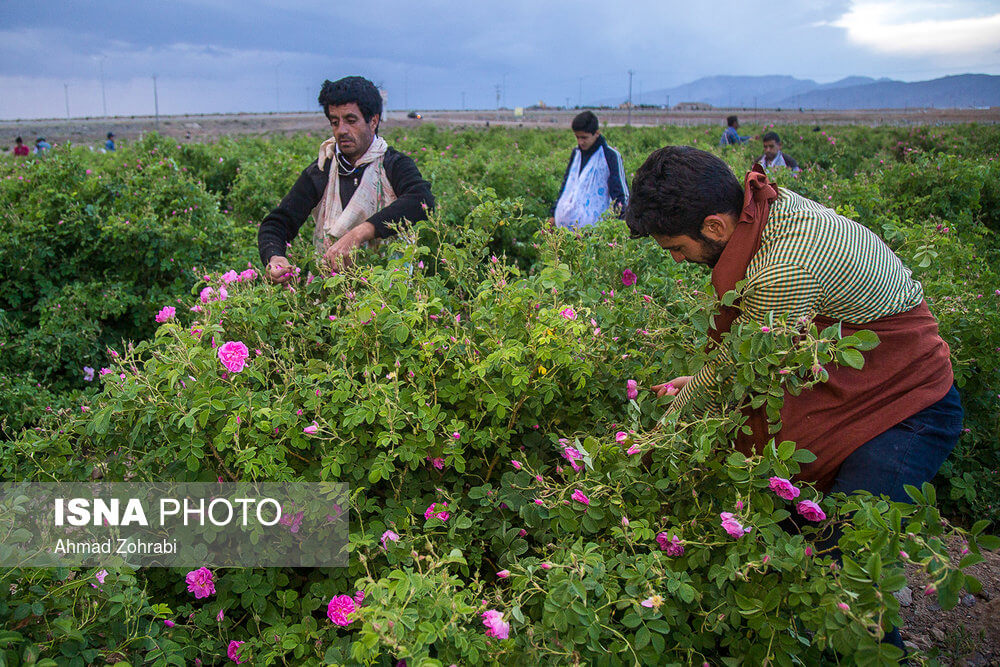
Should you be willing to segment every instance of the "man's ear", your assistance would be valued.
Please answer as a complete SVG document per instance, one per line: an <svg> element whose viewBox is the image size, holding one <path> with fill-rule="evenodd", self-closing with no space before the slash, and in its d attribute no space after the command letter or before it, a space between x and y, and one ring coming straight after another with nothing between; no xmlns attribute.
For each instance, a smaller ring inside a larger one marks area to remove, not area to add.
<svg viewBox="0 0 1000 667"><path fill-rule="evenodd" d="M727 241L729 236L726 222L723 217L717 214L712 214L704 218L701 230L702 236L718 242L723 242Z"/></svg>
<svg viewBox="0 0 1000 667"><path fill-rule="evenodd" d="M372 128L373 133L377 133L381 122L381 118L380 114L373 114L371 121L375 122Z"/></svg>

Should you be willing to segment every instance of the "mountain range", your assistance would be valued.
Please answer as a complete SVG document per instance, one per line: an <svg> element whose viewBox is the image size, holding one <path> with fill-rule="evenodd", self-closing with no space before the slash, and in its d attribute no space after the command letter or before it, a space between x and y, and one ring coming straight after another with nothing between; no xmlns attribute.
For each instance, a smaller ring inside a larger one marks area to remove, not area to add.
<svg viewBox="0 0 1000 667"><path fill-rule="evenodd" d="M1000 106L1000 76L979 74L963 74L918 82L905 82L884 78L877 79L859 76L848 77L832 83L822 84L812 80L779 75L763 76L711 76L671 88L633 93L633 102L638 105L673 106L685 102L705 103L722 108L780 108L845 109L904 108L910 107L935 108L962 108ZM596 102L596 106L616 106L625 101L619 98L606 98Z"/></svg>

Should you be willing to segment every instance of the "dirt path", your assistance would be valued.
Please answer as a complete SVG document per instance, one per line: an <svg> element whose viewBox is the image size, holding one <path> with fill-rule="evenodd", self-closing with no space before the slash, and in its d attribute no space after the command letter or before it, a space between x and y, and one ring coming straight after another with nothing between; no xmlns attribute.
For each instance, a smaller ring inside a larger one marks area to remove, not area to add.
<svg viewBox="0 0 1000 667"><path fill-rule="evenodd" d="M117 139L133 140L154 130L179 140L198 142L211 141L221 136L311 133L325 136L329 131L325 118L317 112L255 114L224 114L148 117L139 116L123 117L0 121L0 146L9 151L15 136L22 136L30 146L38 136L43 136L51 143L69 142L102 147L108 130L114 132ZM603 122L612 126L621 126L629 122L636 126L673 125L677 126L714 125L721 127L726 114L737 113L748 130L763 123L821 125L914 125L969 122L1000 123L1000 107L982 110L944 109L833 111L806 111L735 109L719 109L688 111L635 109L630 116L626 110L612 109L597 110ZM422 111L422 120L408 119L405 111L388 111L384 127L410 127L425 123L448 127L488 127L566 128L578 110L546 109L526 109L520 117L511 110L488 111Z"/></svg>

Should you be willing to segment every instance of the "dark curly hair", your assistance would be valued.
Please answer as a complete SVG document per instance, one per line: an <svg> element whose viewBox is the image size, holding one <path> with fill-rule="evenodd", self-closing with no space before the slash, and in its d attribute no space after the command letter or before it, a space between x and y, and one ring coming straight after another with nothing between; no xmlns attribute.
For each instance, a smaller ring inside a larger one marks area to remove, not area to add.
<svg viewBox="0 0 1000 667"><path fill-rule="evenodd" d="M369 122L376 114L381 118L383 108L381 95L373 83L364 77L358 76L348 76L333 82L326 80L323 84L317 100L326 115L329 106L338 106L351 103L357 104L365 121Z"/></svg>
<svg viewBox="0 0 1000 667"><path fill-rule="evenodd" d="M687 146L667 146L652 153L637 171L632 183L632 192L626 214L626 222L633 237L644 237L652 234L671 236L685 235L695 240L703 240L701 229L705 218L713 214L740 213L743 201L743 189L736 177L725 162L710 153Z"/></svg>
<svg viewBox="0 0 1000 667"><path fill-rule="evenodd" d="M574 132L585 132L589 134L594 134L598 132L599 128L599 121L597 116L592 111L586 110L575 116L570 126Z"/></svg>

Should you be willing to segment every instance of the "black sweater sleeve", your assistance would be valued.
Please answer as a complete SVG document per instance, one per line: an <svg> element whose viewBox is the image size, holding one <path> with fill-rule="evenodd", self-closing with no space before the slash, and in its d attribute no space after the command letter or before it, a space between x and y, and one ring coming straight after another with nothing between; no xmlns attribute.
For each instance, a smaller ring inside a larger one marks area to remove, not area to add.
<svg viewBox="0 0 1000 667"><path fill-rule="evenodd" d="M624 220L627 203L626 187L623 181L624 177L624 171L620 154L609 146L605 145L604 149L604 153L609 169L608 185L610 198L613 206L617 207L618 217Z"/></svg>
<svg viewBox="0 0 1000 667"><path fill-rule="evenodd" d="M375 226L375 237L380 239L395 235L406 222L416 222L426 219L428 210L433 209L435 203L430 187L430 183L424 180L415 163L410 157L390 148L386 153L383 164L390 184L397 198L394 202L374 214L367 220Z"/></svg>
<svg viewBox="0 0 1000 667"><path fill-rule="evenodd" d="M336 167L328 159L324 171L320 171L315 161L300 174L296 182L277 207L269 213L261 224L258 231L258 248L262 262L266 265L274 255L285 256L287 244L292 242L297 235L303 223L322 198L328 178L328 169Z"/></svg>
<svg viewBox="0 0 1000 667"><path fill-rule="evenodd" d="M549 217L554 217L559 200L563 194L574 159L575 151L576 149L571 153L570 158L565 171L560 188L554 203L550 209Z"/></svg>

